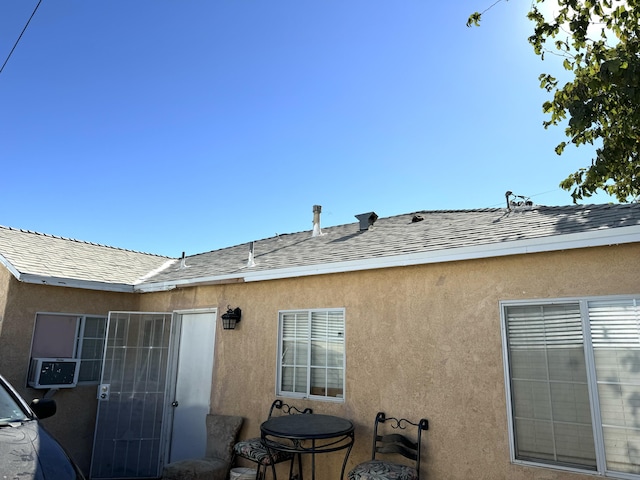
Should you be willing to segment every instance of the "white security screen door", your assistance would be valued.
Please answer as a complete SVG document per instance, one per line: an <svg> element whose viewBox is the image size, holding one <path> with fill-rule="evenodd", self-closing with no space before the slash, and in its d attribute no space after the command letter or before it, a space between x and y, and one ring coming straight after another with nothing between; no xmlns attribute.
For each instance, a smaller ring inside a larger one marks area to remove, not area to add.
<svg viewBox="0 0 640 480"><path fill-rule="evenodd" d="M173 415L169 462L190 458L201 458L205 456L207 434L206 429L206 416L210 411L210 402L214 356L216 311L185 313L179 316L180 333L177 363L176 388L172 403L173 407Z"/></svg>
<svg viewBox="0 0 640 480"><path fill-rule="evenodd" d="M98 393L98 408L90 477L96 479L155 478L160 476L163 462L162 455L166 443L163 422L167 400L168 363L172 324L172 313L110 312L108 322L101 384Z"/></svg>

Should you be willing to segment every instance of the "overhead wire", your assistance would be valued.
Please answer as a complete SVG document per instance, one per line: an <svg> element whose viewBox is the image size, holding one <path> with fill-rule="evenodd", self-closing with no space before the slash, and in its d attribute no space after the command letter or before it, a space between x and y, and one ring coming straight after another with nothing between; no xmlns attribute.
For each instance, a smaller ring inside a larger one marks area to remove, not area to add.
<svg viewBox="0 0 640 480"><path fill-rule="evenodd" d="M0 74L1 74L13 53L21 39L23 35L37 11L42 1L43 0L39 0L31 15L25 25L20 34L9 53L0 69Z"/></svg>

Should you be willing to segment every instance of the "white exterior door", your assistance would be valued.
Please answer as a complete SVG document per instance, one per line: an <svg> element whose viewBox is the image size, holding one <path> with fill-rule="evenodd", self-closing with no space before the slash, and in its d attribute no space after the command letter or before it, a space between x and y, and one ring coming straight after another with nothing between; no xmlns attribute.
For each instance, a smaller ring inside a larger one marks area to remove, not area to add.
<svg viewBox="0 0 640 480"><path fill-rule="evenodd" d="M173 414L169 458L169 463L188 458L203 458L205 453L207 433L205 419L210 410L210 402L214 357L216 311L184 313L179 315L179 330L180 330L175 388L175 393L172 400Z"/></svg>

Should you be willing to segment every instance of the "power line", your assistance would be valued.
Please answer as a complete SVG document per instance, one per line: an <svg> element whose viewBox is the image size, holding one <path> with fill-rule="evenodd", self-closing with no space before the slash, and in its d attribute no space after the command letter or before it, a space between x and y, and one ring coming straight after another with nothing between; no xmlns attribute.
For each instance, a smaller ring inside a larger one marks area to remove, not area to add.
<svg viewBox="0 0 640 480"><path fill-rule="evenodd" d="M39 0L31 15L25 25L23 29L8 55L3 64L0 68L0 74L1 74L10 58L27 28L31 20L34 16L40 5L43 0Z"/></svg>

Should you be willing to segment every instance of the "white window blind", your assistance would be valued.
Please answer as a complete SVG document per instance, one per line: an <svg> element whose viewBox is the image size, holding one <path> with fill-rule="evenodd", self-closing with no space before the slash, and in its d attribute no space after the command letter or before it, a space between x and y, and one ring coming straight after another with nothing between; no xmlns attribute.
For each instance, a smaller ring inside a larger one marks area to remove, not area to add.
<svg viewBox="0 0 640 480"><path fill-rule="evenodd" d="M310 311L281 312L280 320L279 394L299 394L305 396L315 396L335 398L342 398L344 393L344 360L345 356L344 333L344 310L312 310Z"/></svg>
<svg viewBox="0 0 640 480"><path fill-rule="evenodd" d="M559 304L506 307L506 319L511 388L511 398L516 459L544 461L590 469L596 469L596 457L595 452L579 304Z"/></svg>
<svg viewBox="0 0 640 480"><path fill-rule="evenodd" d="M589 302L589 315L596 371L598 395L600 406L603 438L607 469L613 471L640 474L640 311L636 299L625 300Z"/></svg>
<svg viewBox="0 0 640 480"><path fill-rule="evenodd" d="M309 362L309 351L308 347L310 338L310 330L309 326L310 320L308 312L294 312L292 313L286 313L281 316L281 327L282 333L281 348L282 352L281 359L282 364L281 369L281 390L285 392L300 393L304 394L307 393L307 374Z"/></svg>

